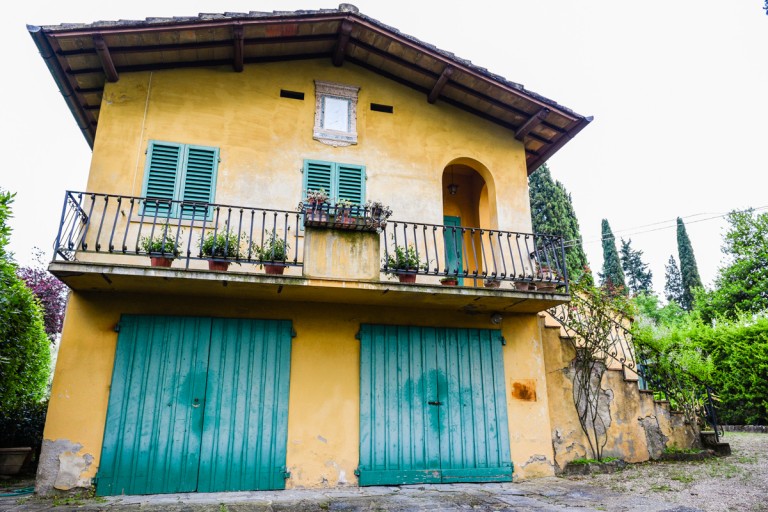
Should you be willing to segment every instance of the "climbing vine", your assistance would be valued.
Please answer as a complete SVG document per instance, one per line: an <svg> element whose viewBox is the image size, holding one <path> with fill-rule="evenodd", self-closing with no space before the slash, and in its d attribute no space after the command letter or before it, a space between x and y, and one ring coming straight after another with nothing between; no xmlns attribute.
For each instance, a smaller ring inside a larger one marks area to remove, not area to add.
<svg viewBox="0 0 768 512"><path fill-rule="evenodd" d="M631 349L618 331L622 329L621 322L629 315L631 303L623 294L613 294L602 288L596 288L583 281L572 283L572 301L552 312L570 333L569 340L575 352L575 357L572 363L573 400L579 419L580 425L585 435L593 458L603 460L603 450L607 442L609 396L601 386L603 376L611 361L615 360L629 366L633 365Z"/></svg>

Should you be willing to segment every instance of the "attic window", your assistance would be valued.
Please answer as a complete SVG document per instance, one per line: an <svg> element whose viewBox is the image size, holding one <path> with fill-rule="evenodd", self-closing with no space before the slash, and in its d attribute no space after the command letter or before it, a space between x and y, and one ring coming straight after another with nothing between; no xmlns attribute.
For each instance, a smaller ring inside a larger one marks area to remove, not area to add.
<svg viewBox="0 0 768 512"><path fill-rule="evenodd" d="M304 100L304 93L302 92L293 91L289 90L281 89L280 93L280 97L299 100Z"/></svg>
<svg viewBox="0 0 768 512"><path fill-rule="evenodd" d="M357 144L356 117L359 87L330 82L326 82L315 80L316 108L313 138L325 144L337 147Z"/></svg>

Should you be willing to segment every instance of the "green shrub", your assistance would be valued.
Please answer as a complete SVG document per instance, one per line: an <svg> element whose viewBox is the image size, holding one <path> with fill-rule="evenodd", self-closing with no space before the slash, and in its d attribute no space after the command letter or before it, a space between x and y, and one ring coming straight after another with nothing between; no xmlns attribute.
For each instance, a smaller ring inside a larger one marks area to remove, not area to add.
<svg viewBox="0 0 768 512"><path fill-rule="evenodd" d="M37 401L33 399L23 400L19 406L0 415L0 447L9 447L30 446L37 451L42 443L45 420L49 400Z"/></svg>
<svg viewBox="0 0 768 512"><path fill-rule="evenodd" d="M9 239L10 231L7 222L11 215L10 205L13 200L13 195L0 190L0 416L6 415L19 408L42 401L47 393L47 385L50 372L50 342L45 330L43 311L38 300L33 293L17 275L16 266L5 249Z"/></svg>

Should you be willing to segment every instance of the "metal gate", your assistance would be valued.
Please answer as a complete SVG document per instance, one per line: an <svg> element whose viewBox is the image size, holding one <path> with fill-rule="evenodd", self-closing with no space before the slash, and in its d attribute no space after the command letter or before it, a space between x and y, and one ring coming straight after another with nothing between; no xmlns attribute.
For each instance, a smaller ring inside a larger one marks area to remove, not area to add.
<svg viewBox="0 0 768 512"><path fill-rule="evenodd" d="M363 325L361 331L360 464L358 470L360 485L467 482L511 481L513 471L510 455L500 331L479 329L458 329L403 326Z"/></svg>
<svg viewBox="0 0 768 512"><path fill-rule="evenodd" d="M97 485L98 495L284 489L291 337L290 321L123 315L121 319Z"/></svg>

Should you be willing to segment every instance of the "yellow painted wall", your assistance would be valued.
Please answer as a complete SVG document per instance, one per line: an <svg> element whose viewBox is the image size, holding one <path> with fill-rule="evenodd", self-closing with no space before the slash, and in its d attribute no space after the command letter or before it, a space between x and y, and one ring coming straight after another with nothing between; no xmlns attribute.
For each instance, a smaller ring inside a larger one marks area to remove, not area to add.
<svg viewBox="0 0 768 512"><path fill-rule="evenodd" d="M221 147L215 202L229 204L294 209L302 196L302 160L313 159L366 165L367 175L367 197L391 205L396 219L442 224L443 170L450 161L473 167L489 181L492 228L530 232L530 218L523 147L511 131L440 102L430 106L423 94L350 64L337 69L326 59L306 61L250 65L241 73L234 73L230 67L174 70L122 74L119 82L106 84L88 183L88 191L141 195L144 175L145 155L149 139ZM335 149L312 139L315 106L314 79L360 86L357 121L358 145ZM280 88L306 93L303 101L280 98ZM369 110L370 102L393 105L393 115Z"/></svg>
<svg viewBox="0 0 768 512"><path fill-rule="evenodd" d="M207 301L200 298L163 296L161 309L145 296L96 293L71 293L44 435L47 443L64 440L82 446L79 455L92 457L92 464L78 476L83 482L94 476L99 464L117 334L114 329L122 313L291 319L297 335L292 343L288 433L287 465L293 476L287 482L289 487L318 487L357 482L353 472L358 465L359 435L359 342L355 337L361 323L385 323L453 327L494 328L486 315L473 315L451 311L428 311L409 308L385 308L368 306L226 300ZM503 347L512 458L516 479L552 474L550 428L542 349L535 315L507 316L500 325L507 344ZM510 396L511 382L535 380L537 400L521 401Z"/></svg>

